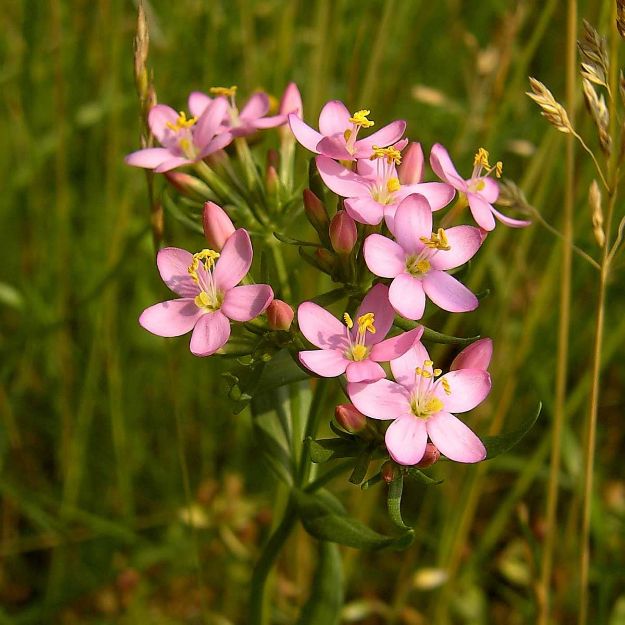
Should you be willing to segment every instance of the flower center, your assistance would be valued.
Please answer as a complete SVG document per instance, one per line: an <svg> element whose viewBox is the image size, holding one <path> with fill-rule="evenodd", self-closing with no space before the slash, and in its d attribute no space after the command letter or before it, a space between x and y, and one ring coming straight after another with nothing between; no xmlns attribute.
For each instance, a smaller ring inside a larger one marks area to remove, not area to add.
<svg viewBox="0 0 625 625"><path fill-rule="evenodd" d="M213 275L213 271L216 261L220 255L219 253L209 249L204 249L193 255L192 262L187 271L192 280L197 284L200 289L199 294L195 296L194 302L197 307L208 312L213 312L219 309L223 303L224 293L218 289L215 283Z"/></svg>
<svg viewBox="0 0 625 625"><path fill-rule="evenodd" d="M344 313L344 319L347 329L348 348L345 353L346 357L356 362L364 360L369 356L370 348L365 344L365 340L367 332L374 334L376 330L374 323L375 313L367 313L359 317L357 321L358 327L355 339L353 339L350 331L353 327L354 323L348 313Z"/></svg>
<svg viewBox="0 0 625 625"><path fill-rule="evenodd" d="M430 360L425 360L422 367L417 367L415 371L417 379L411 395L410 404L411 410L414 416L425 420L444 409L444 402L435 394L440 383L446 395L451 395L451 389L448 381L444 378L438 379L442 372L440 368L433 368L433 362Z"/></svg>
<svg viewBox="0 0 625 625"><path fill-rule="evenodd" d="M503 167L502 161L497 161L494 166L491 166L489 162L489 155L488 151L480 147L474 158L473 170L469 184L469 190L473 192L478 192L483 190L486 185L484 179L494 172L497 178L501 178Z"/></svg>
<svg viewBox="0 0 625 625"><path fill-rule="evenodd" d="M376 183L372 186L371 191L372 198L377 202L385 205L392 204L394 200L394 194L401 189L401 184L397 178L395 166L401 164L401 152L393 146L384 148L373 146L373 151L369 159L377 161L377 178Z"/></svg>
<svg viewBox="0 0 625 625"><path fill-rule="evenodd" d="M228 111L230 119L230 126L234 128L240 125L239 112L235 100L238 87L235 85L228 87L212 87L208 90L212 95L226 97L229 101L229 109Z"/></svg>
<svg viewBox="0 0 625 625"><path fill-rule="evenodd" d="M428 273L431 268L431 264L428 258L423 257L420 255L411 255L406 258L406 271L410 274L416 277L421 277Z"/></svg>
<svg viewBox="0 0 625 625"><path fill-rule="evenodd" d="M176 122L167 122L166 127L174 133L176 143L184 156L192 160L195 159L196 151L192 139L192 130L198 119L194 117L187 119L185 111L180 111Z"/></svg>

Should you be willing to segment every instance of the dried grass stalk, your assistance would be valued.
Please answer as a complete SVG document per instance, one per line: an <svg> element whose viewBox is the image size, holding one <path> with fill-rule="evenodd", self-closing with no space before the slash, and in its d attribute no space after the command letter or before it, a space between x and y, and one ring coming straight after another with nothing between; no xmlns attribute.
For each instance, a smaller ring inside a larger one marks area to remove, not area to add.
<svg viewBox="0 0 625 625"><path fill-rule="evenodd" d="M585 78L582 79L585 102L594 120L598 130L600 145L603 152L609 157L611 150L611 138L609 132L609 112L603 95L599 96L590 81Z"/></svg>

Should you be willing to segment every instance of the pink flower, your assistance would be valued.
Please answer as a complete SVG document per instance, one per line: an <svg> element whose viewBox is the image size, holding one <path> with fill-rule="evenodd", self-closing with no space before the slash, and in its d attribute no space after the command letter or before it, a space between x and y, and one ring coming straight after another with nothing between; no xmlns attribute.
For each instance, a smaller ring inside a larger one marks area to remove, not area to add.
<svg viewBox="0 0 625 625"><path fill-rule="evenodd" d="M424 329L420 327L387 340L383 340L393 324L394 312L388 301L388 287L379 283L371 289L364 298L356 315L356 325L348 315L344 316L347 328L336 318L320 306L311 302L305 302L298 307L298 321L300 329L306 338L320 349L299 352L299 357L302 364L315 373L323 377L334 377L346 373L348 381L354 382L378 380L386 376L384 370L378 363L387 361L397 358L408 350L420 337Z"/></svg>
<svg viewBox="0 0 625 625"><path fill-rule="evenodd" d="M367 266L375 275L385 278L393 278L389 291L390 302L397 312L408 319L418 320L423 316L426 294L438 307L451 312L463 312L475 309L479 305L476 296L455 278L444 272L466 263L477 252L483 240L480 229L469 226L457 226L444 231L441 227L436 233L432 233L432 213L426 199L422 195L413 194L404 199L397 210L391 229L396 241L378 234L371 234L364 242L364 255Z"/></svg>
<svg viewBox="0 0 625 625"><path fill-rule="evenodd" d="M158 104L151 109L148 116L148 123L151 131L163 147L147 148L131 153L125 158L125 162L130 165L151 169L157 172L165 172L181 166L196 162L223 148L233 140L230 133L220 131L220 125L228 106L226 98L217 98L202 110L201 114L187 119L184 112L177 113L169 106Z"/></svg>
<svg viewBox="0 0 625 625"><path fill-rule="evenodd" d="M423 458L428 438L449 459L466 463L478 462L486 458L486 449L478 437L452 413L465 412L471 410L483 401L491 390L490 375L483 369L462 369L450 372L443 376L440 369L435 369L426 349L421 343L417 343L401 357L390 362L395 382L384 379L371 384L355 383L348 384L348 394L355 407L366 416L377 419L393 421L386 431L385 442L392 459L403 465L415 465Z"/></svg>
<svg viewBox="0 0 625 625"><path fill-rule="evenodd" d="M206 239L210 246L216 250L221 251L229 237L236 231L234 225L225 211L219 206L212 202L208 201L204 203L203 216L203 228Z"/></svg>
<svg viewBox="0 0 625 625"><path fill-rule="evenodd" d="M211 94L227 98L228 105L222 117L219 132L229 132L234 138L249 135L260 129L275 127L286 123L286 113L274 116L266 116L270 108L269 96L263 92L257 92L252 95L240 112L235 101L237 86L227 87L215 87L210 89ZM209 95L201 92L193 92L189 97L189 109L193 115L201 115L208 105L213 101Z"/></svg>
<svg viewBox="0 0 625 625"><path fill-rule="evenodd" d="M237 285L247 273L251 265L253 254L250 238L245 229L239 229L229 237L220 255L212 250L205 250L193 255L185 250L171 247L160 250L157 257L157 265L164 283L181 298L154 305L145 310L138 321L146 329L156 335L166 337L182 336L193 329L190 345L191 352L199 357L213 354L227 342L230 335L230 320L246 322L262 313L273 299L273 291L269 285Z"/></svg>
<svg viewBox="0 0 625 625"><path fill-rule="evenodd" d="M357 140L360 129L372 127L375 123L367 118L371 112L367 110L360 110L351 115L343 103L336 99L325 104L321 111L319 118L319 133L302 121L301 116L289 115L288 120L292 131L299 143L312 152L341 160L351 160L370 157L374 145L384 147L394 143L400 139L405 130L406 122L402 120L394 121L366 138Z"/></svg>
<svg viewBox="0 0 625 625"><path fill-rule="evenodd" d="M499 184L487 175L495 171L498 177L501 173L501 163L499 162L492 168L488 162L488 152L481 147L474 159L474 168L470 178L465 180L460 175L455 168L446 149L441 144L435 144L432 148L430 158L431 167L440 178L465 195L472 214L478 225L489 232L495 228L495 220L493 216L506 225L518 228L528 226L531 222L509 218L496 210L492 204L497 200L499 193Z"/></svg>
<svg viewBox="0 0 625 625"><path fill-rule="evenodd" d="M472 343L460 352L451 363L450 370L466 369L470 368L487 370L491 361L493 350L492 340L489 338L483 338Z"/></svg>
<svg viewBox="0 0 625 625"><path fill-rule="evenodd" d="M399 202L412 193L419 193L426 197L434 211L447 205L453 199L454 191L449 185L437 182L421 183L403 185L399 179L395 165L401 161L401 150L407 143L403 141L394 146L386 148L377 148L370 154L370 158L358 161L357 173L349 170L326 156L318 156L316 160L319 172L324 182L332 191L345 198L345 207L350 216L359 223L378 225L384 216L390 229Z"/></svg>

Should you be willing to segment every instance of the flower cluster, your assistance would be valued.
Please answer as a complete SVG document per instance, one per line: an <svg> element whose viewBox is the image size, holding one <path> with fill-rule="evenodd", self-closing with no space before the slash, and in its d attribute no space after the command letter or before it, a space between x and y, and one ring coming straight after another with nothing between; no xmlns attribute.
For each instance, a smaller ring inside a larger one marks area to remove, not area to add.
<svg viewBox="0 0 625 625"><path fill-rule="evenodd" d="M189 116L164 105L153 106L147 123L161 147L149 147L128 155L127 163L163 173L186 165L194 168L198 178L185 174L167 179L194 201L204 199L203 230L211 248L192 253L171 246L158 251L157 265L163 281L179 298L148 307L139 318L142 326L156 335L172 337L192 331L190 348L194 355L228 354L231 345L245 345L253 363L261 351L265 361L286 348L306 371L324 378L343 377L348 402L337 406L336 421L352 434L368 427L379 436L394 463L405 466L432 464L440 454L458 462L473 463L485 459L487 451L477 435L455 415L473 409L487 397L492 384L487 370L492 352L491 339L481 339L467 347L452 362L447 373L436 367L422 341L428 336L422 324L428 298L436 308L456 314L477 309L479 299L453 274L475 256L498 221L519 228L529 224L501 214L493 205L498 198L502 163L490 164L487 150L478 149L469 179L459 175L443 145L433 145L428 163L438 180L425 180L425 158L421 144L405 139L406 121L396 120L371 133L375 124L368 109L350 112L341 101L329 101L321 110L317 130L303 122L303 105L296 86L291 83L274 115L267 94L255 92L240 111L235 102L237 87L212 88L208 94L195 92L188 97ZM322 297L318 302L348 300L337 317L320 303L305 300L297 306L297 327L293 324L295 303L274 298L274 292L288 300L297 271L284 263L279 246L298 245L301 257L339 283L335 298ZM320 242L307 242L273 233L291 223L298 203L293 177L293 147L296 141L313 154L309 187L304 190L303 210L316 231ZM269 151L264 178L245 138L274 126L280 128L280 152ZM274 268L262 275L278 277L274 286L255 284L250 274L253 258L251 236L268 251ZM467 207L476 224L454 224ZM336 195L337 211L330 215L329 191ZM236 142L236 164L225 148ZM237 167L246 173L244 184Z"/></svg>

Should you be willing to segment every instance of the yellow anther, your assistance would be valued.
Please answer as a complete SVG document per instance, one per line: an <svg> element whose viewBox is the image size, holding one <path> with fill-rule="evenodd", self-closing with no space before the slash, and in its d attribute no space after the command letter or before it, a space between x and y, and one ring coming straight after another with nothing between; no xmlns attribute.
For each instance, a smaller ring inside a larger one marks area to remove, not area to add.
<svg viewBox="0 0 625 625"><path fill-rule="evenodd" d="M416 264L416 269L418 273L423 274L427 273L430 269L431 265L429 261L430 260L425 259L418 261Z"/></svg>
<svg viewBox="0 0 625 625"><path fill-rule="evenodd" d="M176 132L180 130L190 128L196 123L197 119L196 117L192 117L188 120L184 111L180 111L177 119L175 123L167 122L166 125L171 130Z"/></svg>
<svg viewBox="0 0 625 625"><path fill-rule="evenodd" d="M442 372L443 371L439 368L435 368L433 371L433 375L436 377L440 376Z"/></svg>
<svg viewBox="0 0 625 625"><path fill-rule="evenodd" d="M438 412L442 410L444 406L443 402L439 398L433 397L426 402L425 409L425 414L432 414Z"/></svg>
<svg viewBox="0 0 625 625"><path fill-rule="evenodd" d="M374 313L367 313L359 317L358 320L359 333L363 334L367 332L367 331L373 334L377 331L374 325L374 321L375 317Z"/></svg>
<svg viewBox="0 0 625 625"><path fill-rule="evenodd" d="M392 178L387 181L387 190L389 193L393 193L397 191L401 188L401 185L398 179L399 178Z"/></svg>
<svg viewBox="0 0 625 625"><path fill-rule="evenodd" d="M352 130L350 129L346 129L344 132L344 138L347 143L352 135Z"/></svg>
<svg viewBox="0 0 625 625"><path fill-rule="evenodd" d="M204 249L193 255L191 264L187 270L191 278L197 283L199 283L199 277L197 272L201 263L207 271L211 270L220 254L214 250L208 249Z"/></svg>
<svg viewBox="0 0 625 625"><path fill-rule="evenodd" d="M448 380L443 378L441 381L441 383L446 394L449 395L451 394L451 389Z"/></svg>
<svg viewBox="0 0 625 625"><path fill-rule="evenodd" d="M503 163L500 161L498 161L495 166L495 173L497 178L501 178L502 174L503 167Z"/></svg>
<svg viewBox="0 0 625 625"><path fill-rule="evenodd" d="M480 166L490 170L489 160L489 155L488 151L483 148L479 148L479 149L474 158L474 166Z"/></svg>
<svg viewBox="0 0 625 625"><path fill-rule="evenodd" d="M351 351L352 357L354 361L360 361L365 359L368 354L369 348L364 345L358 344L353 346Z"/></svg>
<svg viewBox="0 0 625 625"><path fill-rule="evenodd" d="M432 234L430 238L424 237L420 237L420 241L424 243L428 248L433 249L448 251L451 249L445 230L443 228L439 228L437 232Z"/></svg>
<svg viewBox="0 0 625 625"><path fill-rule="evenodd" d="M232 97L236 94L238 86L234 85L230 87L213 87L209 90L211 94L218 96Z"/></svg>
<svg viewBox="0 0 625 625"><path fill-rule="evenodd" d="M420 367L416 367L415 372L417 376L421 376L423 372L423 369Z"/></svg>
<svg viewBox="0 0 625 625"><path fill-rule="evenodd" d="M210 297L205 291L201 291L194 299L195 304L200 308L210 308L213 302Z"/></svg>
<svg viewBox="0 0 625 625"><path fill-rule="evenodd" d="M424 362L424 366L427 367L431 367L433 365L433 361L429 360L425 360Z"/></svg>
<svg viewBox="0 0 625 625"><path fill-rule="evenodd" d="M433 377L431 372L424 370L422 370L421 375L422 377L426 379L430 379Z"/></svg>
<svg viewBox="0 0 625 625"><path fill-rule="evenodd" d="M379 158L385 158L388 164L392 164L399 165L401 162L401 153L399 150L392 146L384 148L376 146L372 147L373 152L369 160L375 160Z"/></svg>
<svg viewBox="0 0 625 625"><path fill-rule="evenodd" d="M368 128L374 126L374 121L367 119L370 114L370 110L363 109L355 112L349 119L350 122L356 125L361 127Z"/></svg>
<svg viewBox="0 0 625 625"><path fill-rule="evenodd" d="M349 314L346 311L343 316L344 321L346 325L349 329L352 329L354 324L353 325L353 321Z"/></svg>

